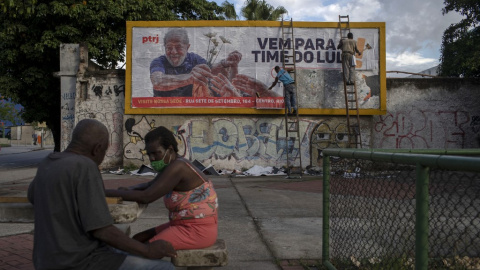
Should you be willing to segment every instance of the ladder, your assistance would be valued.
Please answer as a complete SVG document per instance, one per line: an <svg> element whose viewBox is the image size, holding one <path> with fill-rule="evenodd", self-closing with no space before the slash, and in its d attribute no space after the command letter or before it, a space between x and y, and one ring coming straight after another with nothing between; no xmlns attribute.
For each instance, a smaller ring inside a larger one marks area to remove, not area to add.
<svg viewBox="0 0 480 270"><path fill-rule="evenodd" d="M301 150L301 143L302 139L300 136L300 124L298 116L298 109L299 111L297 94L298 90L297 85L295 55L295 50L293 20L284 21L282 17L281 25L282 33L282 42L283 52L289 52L287 53L282 53L281 60L283 65L283 69L288 72L294 81L296 91L295 92L295 99L297 103L297 109L294 115L290 115L285 108L286 147L287 169L287 178L301 178L303 173L302 169ZM295 161L298 156L299 164L295 167ZM296 155L295 153L295 149L299 149ZM285 92L283 97L286 97Z"/></svg>
<svg viewBox="0 0 480 270"><path fill-rule="evenodd" d="M345 100L346 114L347 121L348 141L348 148L362 148L361 142L362 142L361 138L360 123L358 100L356 85L356 83L354 80L353 85L347 85L347 79L345 76L345 66L343 61L346 61L342 58L343 83ZM349 15L343 16L339 15L339 30L341 39L346 39L349 32L350 32ZM355 58L355 51L353 56Z"/></svg>

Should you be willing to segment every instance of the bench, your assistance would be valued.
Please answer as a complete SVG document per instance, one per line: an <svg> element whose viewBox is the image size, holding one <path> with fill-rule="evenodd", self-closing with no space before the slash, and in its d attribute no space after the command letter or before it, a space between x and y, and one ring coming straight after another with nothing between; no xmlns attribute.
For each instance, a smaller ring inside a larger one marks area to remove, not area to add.
<svg viewBox="0 0 480 270"><path fill-rule="evenodd" d="M214 267L218 267L227 265L228 261L228 254L225 243L224 239L217 239L214 245L207 248L202 249L180 250L177 251L177 257L172 258L172 262L175 266L180 267L187 267L187 270L210 270Z"/></svg>

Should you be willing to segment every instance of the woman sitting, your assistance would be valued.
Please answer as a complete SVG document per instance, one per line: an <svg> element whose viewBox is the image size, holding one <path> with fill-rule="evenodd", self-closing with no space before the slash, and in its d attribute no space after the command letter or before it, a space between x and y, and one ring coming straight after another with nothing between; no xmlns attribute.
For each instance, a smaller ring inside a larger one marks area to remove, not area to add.
<svg viewBox="0 0 480 270"><path fill-rule="evenodd" d="M161 239L170 242L176 250L189 249L198 249L208 247L215 243L218 231L217 218L218 199L212 183L205 175L187 160L177 154L178 150L177 142L172 132L161 126L149 132L145 135L146 151L152 166L158 173L154 179L150 182L131 187L127 189L123 188L116 190L106 190L106 195L110 197L121 197L125 200L148 204L164 196L164 203L169 212L169 222L136 234L133 238L142 242L153 241Z"/></svg>

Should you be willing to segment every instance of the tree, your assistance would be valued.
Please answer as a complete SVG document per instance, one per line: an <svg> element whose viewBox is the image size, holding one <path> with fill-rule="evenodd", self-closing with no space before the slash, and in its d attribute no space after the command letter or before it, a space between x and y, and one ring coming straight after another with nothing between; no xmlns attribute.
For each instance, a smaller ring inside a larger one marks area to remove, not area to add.
<svg viewBox="0 0 480 270"><path fill-rule="evenodd" d="M446 6L442 10L443 14L453 11L458 12L466 17L458 23L450 25L443 34L439 70L439 74L443 76L460 77L480 77L480 48L478 44L480 44L480 2L477 0L444 0Z"/></svg>
<svg viewBox="0 0 480 270"><path fill-rule="evenodd" d="M55 1L50 0L25 0L21 1L0 1L0 93L23 106L22 118L28 122L45 122L52 131L55 143L55 151L60 151L60 81L53 77L53 73L59 71L59 48L61 43L87 43L89 56L104 68L115 68L117 63L125 61L126 21L175 20L223 19L232 16L231 11L219 6L214 2L203 0L87 0L80 1L72 0Z"/></svg>
<svg viewBox="0 0 480 270"><path fill-rule="evenodd" d="M228 19L231 19L236 20L238 17L235 10L234 4L227 2L229 1L224 1L221 6L223 8L223 12L224 16Z"/></svg>
<svg viewBox="0 0 480 270"><path fill-rule="evenodd" d="M5 132L5 127L6 121L10 122L14 125L21 121L20 120L19 113L16 109L14 104L0 96L0 127L2 132L0 137L5 137L6 133Z"/></svg>
<svg viewBox="0 0 480 270"><path fill-rule="evenodd" d="M20 122L19 112L16 110L15 105L7 100L0 96L0 121L8 121L15 125L19 122Z"/></svg>
<svg viewBox="0 0 480 270"><path fill-rule="evenodd" d="M275 21L280 19L282 15L289 13L282 5L276 8L269 4L264 0L246 0L245 4L241 9L241 15L247 19L245 20L266 20Z"/></svg>

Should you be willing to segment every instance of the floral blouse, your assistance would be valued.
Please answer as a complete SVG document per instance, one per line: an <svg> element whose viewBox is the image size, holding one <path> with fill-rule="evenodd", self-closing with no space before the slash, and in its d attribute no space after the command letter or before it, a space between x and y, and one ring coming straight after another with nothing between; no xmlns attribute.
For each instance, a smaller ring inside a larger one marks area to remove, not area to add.
<svg viewBox="0 0 480 270"><path fill-rule="evenodd" d="M165 195L164 200L165 205L169 212L169 218L171 221L203 218L217 215L218 201L217 195L212 183L210 180L206 181L204 179L204 183L195 189L188 191L172 191ZM186 163L190 166L190 164Z"/></svg>

